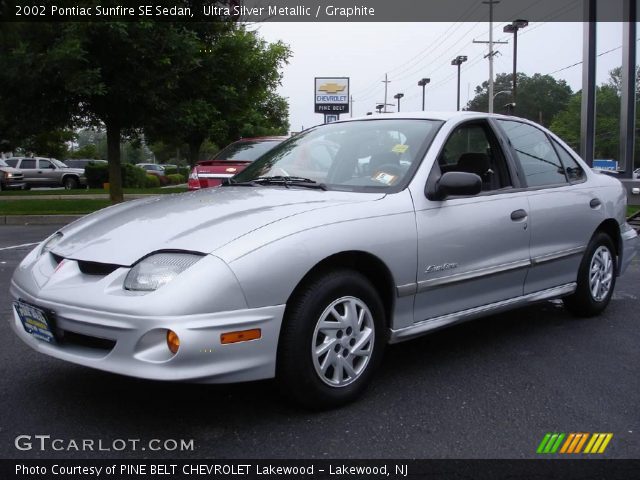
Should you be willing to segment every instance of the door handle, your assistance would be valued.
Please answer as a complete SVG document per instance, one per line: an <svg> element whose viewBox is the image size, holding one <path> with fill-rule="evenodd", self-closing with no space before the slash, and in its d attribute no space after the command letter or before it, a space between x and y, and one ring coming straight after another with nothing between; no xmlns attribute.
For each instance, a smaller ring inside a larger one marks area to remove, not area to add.
<svg viewBox="0 0 640 480"><path fill-rule="evenodd" d="M590 201L590 207L595 209L601 205L601 201L597 198L595 198Z"/></svg>
<svg viewBox="0 0 640 480"><path fill-rule="evenodd" d="M524 209L520 209L512 212L510 217L512 221L517 221L525 219L527 217L527 213Z"/></svg>

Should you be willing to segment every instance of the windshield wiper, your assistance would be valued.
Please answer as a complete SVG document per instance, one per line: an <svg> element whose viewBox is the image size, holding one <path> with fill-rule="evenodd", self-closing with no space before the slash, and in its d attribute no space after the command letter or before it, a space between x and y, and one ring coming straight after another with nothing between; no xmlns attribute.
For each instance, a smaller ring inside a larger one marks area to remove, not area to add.
<svg viewBox="0 0 640 480"><path fill-rule="evenodd" d="M324 183L320 183L308 178L292 176L271 176L267 177L259 177L247 182L235 182L230 179L224 185L241 186L274 185L282 185L288 188L291 186L308 188L326 190L328 189Z"/></svg>

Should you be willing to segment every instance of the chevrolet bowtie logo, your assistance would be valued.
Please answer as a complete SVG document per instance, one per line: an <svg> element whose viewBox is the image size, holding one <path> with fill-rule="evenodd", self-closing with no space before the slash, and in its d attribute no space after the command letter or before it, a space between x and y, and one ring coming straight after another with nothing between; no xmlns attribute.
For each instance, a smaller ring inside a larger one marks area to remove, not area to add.
<svg viewBox="0 0 640 480"><path fill-rule="evenodd" d="M322 91L328 94L333 94L344 91L346 87L346 85L342 85L335 83L328 83L321 85L318 89L318 91Z"/></svg>

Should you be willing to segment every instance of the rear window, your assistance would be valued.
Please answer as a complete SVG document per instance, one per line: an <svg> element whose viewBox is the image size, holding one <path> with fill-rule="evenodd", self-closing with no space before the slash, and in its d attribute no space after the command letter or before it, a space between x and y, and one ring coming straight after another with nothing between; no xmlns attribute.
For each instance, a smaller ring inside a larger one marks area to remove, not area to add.
<svg viewBox="0 0 640 480"><path fill-rule="evenodd" d="M15 168L18 163L18 159L8 159L4 162L8 165Z"/></svg>
<svg viewBox="0 0 640 480"><path fill-rule="evenodd" d="M216 155L215 160L226 160L231 161L236 160L251 161L255 160L281 142L276 140L272 141L249 141L232 143L222 150Z"/></svg>

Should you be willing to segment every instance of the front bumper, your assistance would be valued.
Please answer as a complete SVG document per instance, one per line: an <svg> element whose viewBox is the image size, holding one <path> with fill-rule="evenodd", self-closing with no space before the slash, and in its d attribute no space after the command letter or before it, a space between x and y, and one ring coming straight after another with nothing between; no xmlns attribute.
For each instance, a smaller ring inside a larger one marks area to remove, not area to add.
<svg viewBox="0 0 640 480"><path fill-rule="evenodd" d="M631 263L633 259L637 257L640 250L640 238L635 230L629 225L625 223L621 231L621 250L619 270L620 274L624 273L624 272Z"/></svg>
<svg viewBox="0 0 640 480"><path fill-rule="evenodd" d="M133 316L40 301L12 282L11 291L14 297L47 311L53 319L58 343L50 344L35 338L25 331L15 310L10 324L19 338L36 351L77 364L119 374L147 379L204 383L227 383L262 379L274 377L278 339L285 305L198 315L155 317ZM222 333L261 328L261 339L224 345L220 341ZM180 339L180 348L175 355L171 354L166 344L166 333L169 328L177 333Z"/></svg>
<svg viewBox="0 0 640 480"><path fill-rule="evenodd" d="M26 185L26 182L22 179L17 180L11 179L7 179L2 182L2 189L24 189Z"/></svg>

